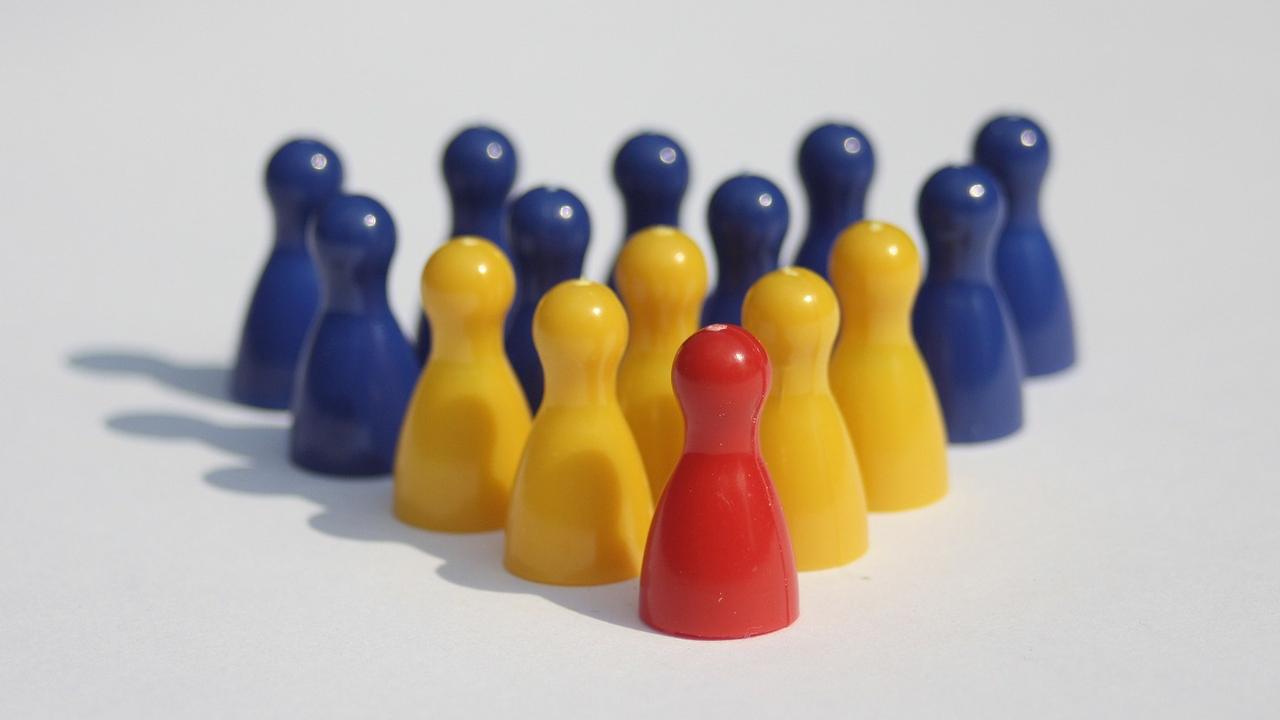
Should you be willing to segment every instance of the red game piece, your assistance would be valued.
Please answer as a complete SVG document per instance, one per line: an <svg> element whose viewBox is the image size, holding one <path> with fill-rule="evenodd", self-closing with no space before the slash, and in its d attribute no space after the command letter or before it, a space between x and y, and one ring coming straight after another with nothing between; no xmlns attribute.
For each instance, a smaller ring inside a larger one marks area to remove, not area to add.
<svg viewBox="0 0 1280 720"><path fill-rule="evenodd" d="M735 325L716 324L700 330L682 344L672 367L674 388L686 420L685 449L659 501L647 541L640 586L640 616L645 622L664 633L702 639L741 638L770 632L789 626L798 616L797 574L791 544L779 500L760 452L759 415L770 385L770 364L764 348L749 332Z"/></svg>

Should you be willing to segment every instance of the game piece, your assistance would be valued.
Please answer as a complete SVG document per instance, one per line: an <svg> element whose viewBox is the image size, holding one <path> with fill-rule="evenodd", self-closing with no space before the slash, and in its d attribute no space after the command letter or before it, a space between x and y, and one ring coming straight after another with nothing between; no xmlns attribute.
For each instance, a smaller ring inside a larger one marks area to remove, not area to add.
<svg viewBox="0 0 1280 720"><path fill-rule="evenodd" d="M613 176L624 202L625 227L623 242L642 229L655 225L678 227L680 209L689 181L689 167L687 157L680 145L666 135L650 132L643 132L631 137L622 145L614 159ZM614 288L614 270L610 270L610 286Z"/></svg>
<svg viewBox="0 0 1280 720"><path fill-rule="evenodd" d="M912 317L914 334L935 384L950 441L963 443L992 440L1015 432L1022 425L1021 364L1011 318L994 276L993 255L997 233L1004 214L1004 201L999 183L991 173L978 165L943 167L927 180L918 199L918 213L929 251L928 270L916 300Z"/></svg>
<svg viewBox="0 0 1280 720"><path fill-rule="evenodd" d="M580 277L591 233L590 215L578 198L568 190L540 186L525 193L513 204L510 213L510 238L518 278L516 300L506 332L506 348L531 409L537 411L544 391L542 369L533 341L532 330L533 316L539 300L551 287L565 280Z"/></svg>
<svg viewBox="0 0 1280 720"><path fill-rule="evenodd" d="M325 290L319 313L309 332L301 355L292 405L294 418L290 434L290 457L297 466L320 473L351 476L385 474L391 472L401 422L419 371L413 352L391 312L386 295L387 272L395 249L396 231L390 214L376 200L360 195L342 195L330 200L318 212L309 245Z"/></svg>
<svg viewBox="0 0 1280 720"><path fill-rule="evenodd" d="M864 220L843 231L834 243L829 266L831 280L843 311L839 338L831 360L830 383L858 456L869 511L898 511L924 506L942 498L947 492L946 436L935 390L911 332L911 309L920 281L920 259L915 244L901 229L886 223Z"/></svg>
<svg viewBox="0 0 1280 720"><path fill-rule="evenodd" d="M513 146L504 134L490 127L474 126L462 130L447 144L442 160L442 172L449 195L452 218L452 227L449 237L476 236L493 242L505 252L509 252L506 234L506 201L514 184L517 171L517 157ZM419 318L416 351L419 363L424 365L431 348L431 329L424 313Z"/></svg>
<svg viewBox="0 0 1280 720"><path fill-rule="evenodd" d="M770 361L760 343L741 327L717 324L698 331L680 347L673 370L673 382L686 422L685 450L658 504L648 538L640 584L639 613L644 622L665 633L703 639L739 638L771 632L792 624L798 616L798 581L791 545L781 506L761 453L757 421L770 384Z"/></svg>
<svg viewBox="0 0 1280 720"><path fill-rule="evenodd" d="M806 268L788 267L764 275L747 293L742 311L744 327L765 347L772 369L771 387L760 418L761 450L784 511L797 567L801 572L846 565L864 554L868 546L867 509L857 456L828 381L829 360L841 317L835 295L824 279Z"/></svg>
<svg viewBox="0 0 1280 720"><path fill-rule="evenodd" d="M831 247L838 233L853 223L863 218L866 195L874 172L875 162L872 146L862 132L853 126L841 124L825 124L816 128L806 136L799 151L798 167L809 201L808 227L794 264L810 269L827 279Z"/></svg>
<svg viewBox="0 0 1280 720"><path fill-rule="evenodd" d="M654 500L659 497L681 453L684 439L684 421L672 387L671 370L676 353L682 343L697 330L701 306L707 290L708 272L703 254L694 241L675 228L660 225L647 227L632 236L619 255L616 280L631 326L630 338L619 369L618 393L621 407L641 451Z"/></svg>
<svg viewBox="0 0 1280 720"><path fill-rule="evenodd" d="M394 512L402 522L432 530L466 532L501 529L505 525L508 498L531 422L529 408L502 344L504 320L515 293L515 277L509 260L495 244L476 237L461 237L446 243L434 252L422 272L422 303L434 329L433 350L417 384L401 430L394 472Z"/></svg>
<svg viewBox="0 0 1280 720"><path fill-rule="evenodd" d="M1065 282L1053 249L1040 218L1040 190L1051 157L1048 139L1036 123L1025 117L1005 116L992 119L982 129L974 142L975 161L990 170L1002 184L1008 204L1007 218L996 246L995 259L996 273L1016 327L1025 371L1030 377L1049 374L1069 368L1075 362L1075 345L1072 315Z"/></svg>
<svg viewBox="0 0 1280 720"><path fill-rule="evenodd" d="M257 282L244 323L230 385L230 396L237 402L270 409L287 409L290 404L299 354L320 302L319 283L315 267L307 248L307 222L316 208L340 192L343 179L342 164L334 151L316 140L297 139L286 143L277 150L268 163L265 180L275 219L274 243L268 260Z"/></svg>
<svg viewBox="0 0 1280 720"><path fill-rule="evenodd" d="M776 185L761 176L739 175L724 181L714 193L708 205L707 220L718 261L719 271L717 285L704 304L702 324L723 323L736 324L740 322L742 300L750 286L763 275L777 268L780 249L788 228L789 212L786 199Z"/></svg>
<svg viewBox="0 0 1280 720"><path fill-rule="evenodd" d="M533 335L545 375L545 395L533 422L512 491L506 531L505 564L509 572L532 581L561 585L596 585L624 580L637 576L653 505L641 456L616 399L617 366L627 341L628 325L622 305L605 285L584 280L567 280L552 288L540 302L534 315Z"/></svg>

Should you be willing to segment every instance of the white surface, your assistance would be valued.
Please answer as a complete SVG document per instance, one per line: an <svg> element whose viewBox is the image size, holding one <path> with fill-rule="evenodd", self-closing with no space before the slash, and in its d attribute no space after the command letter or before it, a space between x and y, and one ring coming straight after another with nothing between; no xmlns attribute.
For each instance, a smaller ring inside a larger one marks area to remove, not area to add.
<svg viewBox="0 0 1280 720"><path fill-rule="evenodd" d="M180 10L159 1L109 9L105 4L5 3L0 30L0 91L5 105L0 180L4 493L0 508L0 717L482 716L756 716L1185 717L1269 715L1280 703L1280 621L1276 338L1279 160L1274 3L1148 4L1145 9L1104 2L872 3L659 4L525 3L503 8L341 2ZM521 583L499 568L500 536L450 537L410 531L388 515L389 484L332 482L291 470L283 460L284 416L241 409L218 398L250 287L268 246L268 217L259 174L272 145L293 132L319 132L342 152L352 187L384 198L402 230L392 288L397 311L410 319L418 267L448 225L437 164L443 140L463 122L488 119L509 130L521 154L520 187L552 179L581 192L596 221L590 273L600 278L622 226L607 167L624 133L649 125L672 130L691 153L695 178L685 218L700 240L709 189L728 172L751 167L780 181L795 211L790 248L804 223L792 158L798 138L818 118L849 117L869 131L879 159L870 212L914 230L914 192L934 165L963 158L976 125L996 108L1023 108L1044 120L1057 154L1047 190L1047 217L1073 289L1084 360L1072 374L1027 386L1028 427L1012 440L952 452L953 493L927 511L872 518L872 551L850 568L802 576L802 619L790 630L747 642L691 643L647 632L635 618L635 585L563 590Z"/></svg>

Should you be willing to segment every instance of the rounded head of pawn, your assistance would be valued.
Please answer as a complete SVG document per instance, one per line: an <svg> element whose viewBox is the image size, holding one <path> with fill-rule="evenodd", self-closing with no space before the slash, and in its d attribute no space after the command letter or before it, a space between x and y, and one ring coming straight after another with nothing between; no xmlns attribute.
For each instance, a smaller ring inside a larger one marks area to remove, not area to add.
<svg viewBox="0 0 1280 720"><path fill-rule="evenodd" d="M532 268L541 265L559 266L569 263L580 265L588 247L591 231L590 217L583 203L571 191L550 187L537 187L526 192L513 203L510 212L510 239L513 253Z"/></svg>
<svg viewBox="0 0 1280 720"><path fill-rule="evenodd" d="M946 166L933 174L926 182L920 193L917 206L920 222L931 252L938 255L960 247L977 250L994 243L996 233L1004 212L1003 189L994 175L985 168L975 165Z"/></svg>
<svg viewBox="0 0 1280 720"><path fill-rule="evenodd" d="M668 226L652 226L636 233L625 243L619 257L615 272L615 280L619 293L628 308L646 307L665 313L676 313L682 308L698 307L707 293L708 271L703 254L694 241L679 230Z"/></svg>
<svg viewBox="0 0 1280 720"><path fill-rule="evenodd" d="M714 324L700 330L688 338L679 349L674 360L672 374L673 386L687 423L687 444L736 445L744 426L756 424L771 382L770 361L765 349L750 332L736 325Z"/></svg>
<svg viewBox="0 0 1280 720"><path fill-rule="evenodd" d="M686 154L679 144L666 135L650 132L643 132L628 139L620 148L613 162L613 177L620 191L627 197L641 197L651 201L659 199L677 200L683 196L689 183L689 167Z"/></svg>
<svg viewBox="0 0 1280 720"><path fill-rule="evenodd" d="M723 260L739 252L763 249L770 250L776 255L786 234L790 219L787 201L778 187L768 179L755 175L743 174L729 178L716 189L708 203L707 222L717 253Z"/></svg>
<svg viewBox="0 0 1280 720"><path fill-rule="evenodd" d="M341 191L343 180L343 167L338 155L328 146L316 140L303 138L290 140L282 145L270 158L265 172L265 184L272 203L278 207L296 207L305 212L313 210Z"/></svg>
<svg viewBox="0 0 1280 720"><path fill-rule="evenodd" d="M837 202L845 199L848 194L864 194L871 181L875 164L874 154L871 144L863 133L852 125L829 123L814 128L803 140L798 155L799 172L809 194L814 200Z"/></svg>
<svg viewBox="0 0 1280 720"><path fill-rule="evenodd" d="M611 371L616 368L627 343L629 326L624 309L614 293L606 286L589 280L573 279L558 283L542 297L535 310L532 330L535 347L546 371L549 383L557 372L597 377L600 370Z"/></svg>
<svg viewBox="0 0 1280 720"><path fill-rule="evenodd" d="M829 268L831 281L843 307L856 312L865 306L883 301L909 307L921 280L919 254L914 242L903 230L892 224L871 220L864 220L848 227L838 236L833 246Z"/></svg>
<svg viewBox="0 0 1280 720"><path fill-rule="evenodd" d="M823 278L810 270L798 267L786 267L766 274L753 284L744 299L742 311L743 324L766 348L775 364L782 365L799 361L808 361L829 356L837 334L840 312L835 293Z"/></svg>
<svg viewBox="0 0 1280 720"><path fill-rule="evenodd" d="M311 238L313 254L320 265L340 269L357 279L372 274L385 274L394 253L396 242L396 230L391 214L377 201L364 195L339 195L325 203L319 210L316 217L315 231Z"/></svg>
<svg viewBox="0 0 1280 720"><path fill-rule="evenodd" d="M449 240L433 253L424 267L421 278L422 305L435 328L452 323L464 326L474 324L490 324L500 329L515 294L515 277L510 263L500 247L484 239L467 235Z"/></svg>
<svg viewBox="0 0 1280 720"><path fill-rule="evenodd" d="M1019 187L1038 183L1047 170L1050 157L1049 142L1042 129L1030 118L1009 115L993 118L984 125L975 138L974 147L975 162L991 170L1006 186L1006 190L1014 190Z"/></svg>
<svg viewBox="0 0 1280 720"><path fill-rule="evenodd" d="M496 129L483 126L475 126L464 129L451 139L446 147L442 162L443 175L451 196L457 199L482 200L501 202L506 198L514 184L517 170L517 162L515 150L507 137Z"/></svg>

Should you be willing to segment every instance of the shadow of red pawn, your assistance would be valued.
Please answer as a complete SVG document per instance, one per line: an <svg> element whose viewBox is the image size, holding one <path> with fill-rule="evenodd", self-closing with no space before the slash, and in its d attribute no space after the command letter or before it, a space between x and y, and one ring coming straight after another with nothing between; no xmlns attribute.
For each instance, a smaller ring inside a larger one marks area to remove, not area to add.
<svg viewBox="0 0 1280 720"><path fill-rule="evenodd" d="M742 638L774 631L791 625L798 617L798 587L793 552L781 507L759 449L759 415L770 385L770 364L764 348L749 332L735 325L716 324L696 332L680 347L673 365L673 385L686 421L685 449L658 504L648 538L641 576L639 611L644 622L667 634L704 639Z"/></svg>

